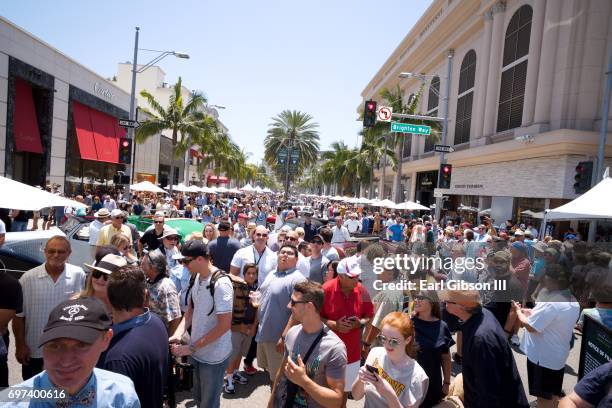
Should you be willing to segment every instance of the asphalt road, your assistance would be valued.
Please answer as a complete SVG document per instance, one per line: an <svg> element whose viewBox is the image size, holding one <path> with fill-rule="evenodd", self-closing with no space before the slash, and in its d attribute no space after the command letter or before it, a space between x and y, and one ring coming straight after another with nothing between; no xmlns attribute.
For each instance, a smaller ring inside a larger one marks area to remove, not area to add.
<svg viewBox="0 0 612 408"><path fill-rule="evenodd" d="M270 393L269 379L267 373L260 371L256 374L249 377L249 383L245 385L236 385L236 393L232 395L222 394L221 407L228 408L238 408L261 407L266 406ZM579 358L582 336L576 331L577 339L566 363L563 389L567 393L571 392L577 381ZM15 359L13 339L11 334L11 342L9 350L9 381L11 385L18 384L21 380L21 371L20 366ZM516 348L514 348L514 354L518 369L522 379L526 392L528 392L527 380L526 357ZM195 407L196 405L189 392L177 393L177 400L179 407ZM347 406L351 408L359 407L363 407L363 401L350 401L349 399ZM452 371L453 377L460 372L461 367L453 363ZM529 401L535 401L535 397L528 396Z"/></svg>

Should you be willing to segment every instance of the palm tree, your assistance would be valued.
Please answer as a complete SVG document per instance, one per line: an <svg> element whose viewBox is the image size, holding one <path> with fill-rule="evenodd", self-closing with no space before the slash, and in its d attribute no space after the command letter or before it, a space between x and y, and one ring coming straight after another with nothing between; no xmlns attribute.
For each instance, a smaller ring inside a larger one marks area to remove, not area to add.
<svg viewBox="0 0 612 408"><path fill-rule="evenodd" d="M362 136L362 143L359 152L360 161L361 160L367 163L368 177L368 198L372 199L374 190L373 183L373 175L375 167L384 159L385 163L390 162L393 169L397 169L397 159L395 156L394 150L388 147L386 143L386 136L371 128L367 128L360 132Z"/></svg>
<svg viewBox="0 0 612 408"><path fill-rule="evenodd" d="M140 109L149 117L136 131L136 143L143 143L146 139L167 129L172 130L172 149L170 179L170 194L172 194L172 186L174 182L174 163L175 157L189 147L188 139L198 144L210 144L209 140L217 129L216 122L211 118L205 115L201 110L206 101L205 97L199 93L193 93L188 101L184 101L182 94L182 80L180 76L174 87L174 92L170 97L166 110L148 91L144 90L140 93L150 105L151 110L146 108ZM178 148L178 136L180 132L182 138L180 150Z"/></svg>
<svg viewBox="0 0 612 408"><path fill-rule="evenodd" d="M277 116L273 118L264 141L265 149L265 153L264 157L266 161L275 171L277 177L285 176L286 184L286 195L288 192L288 184L289 176L286 172L286 168L279 168L277 155L282 147L288 148L290 146L299 152L299 161L296 175L300 175L306 167L313 164L317 161L319 150L319 136L317 130L318 124L312 121L312 116L306 113L294 110L284 110Z"/></svg>
<svg viewBox="0 0 612 408"><path fill-rule="evenodd" d="M344 142L340 141L331 143L331 150L324 152L322 157L325 161L321 167L322 177L325 181L337 185L336 192L342 194L346 194L354 189L355 180L358 180L357 172L362 170L355 158L358 152L356 149L350 149Z"/></svg>
<svg viewBox="0 0 612 408"><path fill-rule="evenodd" d="M221 173L225 173L229 178L234 177L239 171L240 166L245 164L247 158L241 156L242 152L236 143L226 134L220 133L213 139L207 143L203 143L199 144L203 154L203 160L199 163L198 172L203 172L209 164L213 163L214 174L218 177ZM207 145L214 142L214 146ZM214 155L210 153L214 151Z"/></svg>

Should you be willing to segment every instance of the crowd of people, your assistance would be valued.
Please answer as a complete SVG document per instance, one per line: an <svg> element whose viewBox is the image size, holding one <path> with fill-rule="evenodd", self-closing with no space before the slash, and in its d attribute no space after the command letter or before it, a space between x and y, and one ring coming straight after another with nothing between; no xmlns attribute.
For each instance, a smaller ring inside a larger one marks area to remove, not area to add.
<svg viewBox="0 0 612 408"><path fill-rule="evenodd" d="M309 199L303 212L271 195L228 196L178 194L168 198L140 195L125 203L122 196L86 194L74 198L88 205L86 210L41 211L43 222L61 223L69 214L94 216L89 228L92 261L83 265L68 264L72 244L60 234L49 239L44 247L45 263L24 273L19 280L0 272L0 328L4 334L0 349L0 388L8 386L8 325L11 320L17 360L22 366L23 386L65 388L65 404L97 401L98 406L173 406L179 379L200 407L220 407L221 393L232 394L260 370L266 370L270 384L270 407L346 406L348 399L364 400L364 407L528 407L527 394L537 398L538 407L595 405L612 401L604 388L610 386L612 363L600 367L609 380L589 374L561 402L566 360L585 315L612 329L612 281L610 253L579 240L577 233L566 235L564 241L546 237L540 241L534 225L515 225L510 220L498 227L486 216L476 225L448 216L436 221L429 216L335 204L323 199ZM197 219L203 229L184 237L165 222L175 216ZM519 350L527 356L528 391L524 388L512 350ZM152 226L142 233L127 221L128 213L152 219ZM477 290L423 286L452 282L481 284ZM408 259L432 258L413 269L397 261L398 255ZM12 213L13 230L25 230L17 213Z"/></svg>

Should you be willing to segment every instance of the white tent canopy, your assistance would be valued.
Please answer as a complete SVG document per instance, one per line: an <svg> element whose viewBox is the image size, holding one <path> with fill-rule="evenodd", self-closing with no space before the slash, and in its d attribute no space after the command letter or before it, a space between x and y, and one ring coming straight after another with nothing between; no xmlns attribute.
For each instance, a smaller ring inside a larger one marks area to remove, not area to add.
<svg viewBox="0 0 612 408"><path fill-rule="evenodd" d="M582 220L605 219L612 219L612 206L610 202L612 198L612 178L607 177L595 186L585 193L567 204L551 210L547 212L545 217L546 221L569 220L584 219Z"/></svg>
<svg viewBox="0 0 612 408"><path fill-rule="evenodd" d="M135 191L141 191L157 193L165 193L165 191L161 188L157 186L149 181L142 181L142 182L134 184L130 186L130 190Z"/></svg>
<svg viewBox="0 0 612 408"><path fill-rule="evenodd" d="M429 208L417 203L409 201L404 202L396 204L396 205L391 208L393 208L399 210L421 210L430 211L430 208Z"/></svg>
<svg viewBox="0 0 612 408"><path fill-rule="evenodd" d="M86 204L65 198L14 180L0 176L0 208L16 209L27 211L37 211L47 207L64 207L68 206L78 208L86 208Z"/></svg>
<svg viewBox="0 0 612 408"><path fill-rule="evenodd" d="M216 188L216 192L221 193L225 193L229 191L226 187L222 186Z"/></svg>
<svg viewBox="0 0 612 408"><path fill-rule="evenodd" d="M272 193L274 192L270 189L266 187L266 188L263 189L263 193Z"/></svg>
<svg viewBox="0 0 612 408"><path fill-rule="evenodd" d="M240 190L249 192L254 191L254 189L250 183L246 185L241 188L240 189Z"/></svg>
<svg viewBox="0 0 612 408"><path fill-rule="evenodd" d="M202 191L201 188L195 185L190 185L192 186L187 187L185 191L185 192L198 193Z"/></svg>
<svg viewBox="0 0 612 408"><path fill-rule="evenodd" d="M390 208L395 208L393 207L397 204L396 203L388 199L386 199L384 200L375 202L371 204L372 206Z"/></svg>

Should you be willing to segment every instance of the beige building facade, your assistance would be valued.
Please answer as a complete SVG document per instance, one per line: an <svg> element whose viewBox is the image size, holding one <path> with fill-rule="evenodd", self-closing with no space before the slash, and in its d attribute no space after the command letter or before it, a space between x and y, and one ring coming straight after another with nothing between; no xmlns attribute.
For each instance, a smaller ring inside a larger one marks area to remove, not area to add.
<svg viewBox="0 0 612 408"><path fill-rule="evenodd" d="M462 205L490 209L493 217L500 222L528 209L536 211L552 208L576 197L573 186L576 165L581 161L590 160L596 161L606 72L612 41L612 3L608 0L519 0L497 1L475 0L435 0L361 93L364 100L375 99L381 104L379 93L382 88L393 89L398 83L406 97L423 89L419 104L420 113L444 118L444 98L448 81L446 77L449 59L451 66L449 98L447 143L457 151L446 155L447 162L453 165L451 188L439 191L444 194L447 208L452 210ZM433 205L439 162L438 154L432 149L442 141L434 136L407 135L403 147L401 198L420 202L425 205ZM387 165L384 181L381 168L375 172L379 196L391 197L394 171ZM612 156L612 137L608 134L605 156L607 162ZM419 77L399 78L401 72L425 74Z"/></svg>

